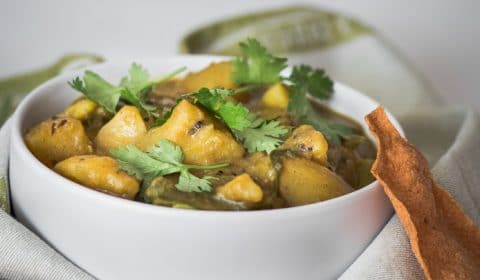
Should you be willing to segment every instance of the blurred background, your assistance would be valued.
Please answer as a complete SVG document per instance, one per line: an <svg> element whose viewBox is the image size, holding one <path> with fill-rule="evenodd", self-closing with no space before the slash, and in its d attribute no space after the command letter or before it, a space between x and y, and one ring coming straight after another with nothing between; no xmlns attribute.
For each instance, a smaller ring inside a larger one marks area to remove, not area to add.
<svg viewBox="0 0 480 280"><path fill-rule="evenodd" d="M54 0L38 1L32 0L16 1L0 0L0 78L50 64L66 53L77 52L93 52L109 59L166 55L178 53L180 40L190 31L205 24L245 13L291 5L298 2L279 0L254 1L250 0L236 1L155 1L139 0L135 1L95 0L69 1ZM443 96L451 103L468 103L480 108L479 82L480 78L480 56L478 52L480 45L480 0L420 0L416 1L354 0L319 0L300 2L351 16L373 27L405 56L409 62L431 82L434 90Z"/></svg>

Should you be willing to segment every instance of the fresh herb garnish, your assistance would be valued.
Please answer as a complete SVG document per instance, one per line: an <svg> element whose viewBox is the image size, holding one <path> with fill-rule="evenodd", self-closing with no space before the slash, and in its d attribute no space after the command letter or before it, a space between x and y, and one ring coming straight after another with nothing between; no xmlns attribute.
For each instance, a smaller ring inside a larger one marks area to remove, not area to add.
<svg viewBox="0 0 480 280"><path fill-rule="evenodd" d="M108 111L112 113L116 113L116 108L121 98L127 102L135 106L150 115L157 116L157 107L145 103L144 99L154 85L160 83L169 79L186 69L185 67L176 70L158 80L150 80L149 74L147 70L143 68L138 64L134 63L130 68L127 76L122 79L119 86L115 86L104 79L96 73L88 70L84 72L83 80L78 77L69 82L71 87L81 92L88 98L103 107Z"/></svg>
<svg viewBox="0 0 480 280"><path fill-rule="evenodd" d="M290 83L289 86L296 91L300 91L305 92L311 95L320 99L325 100L329 99L332 95L334 90L333 85L333 81L325 74L324 70L320 69L313 69L309 66L306 65L294 66L289 78L283 79Z"/></svg>
<svg viewBox="0 0 480 280"><path fill-rule="evenodd" d="M193 165L183 164L184 156L182 149L174 143L168 140L162 139L155 146L151 147L145 152L140 151L139 149L132 145L113 149L109 152L117 159L121 169L131 175L136 177L140 180L150 181L157 177L176 173L180 173L179 180L175 187L182 192L211 192L211 181L216 178L210 176L206 176L202 178L197 177L190 172L190 170L205 170L222 168L229 165L226 163L207 165Z"/></svg>
<svg viewBox="0 0 480 280"><path fill-rule="evenodd" d="M240 131L248 127L251 123L254 117L246 107L241 104L235 102L227 99L227 97L235 94L235 91L231 90L215 88L211 89L205 88L201 88L194 96L198 102L223 120L224 123L232 130Z"/></svg>
<svg viewBox="0 0 480 280"><path fill-rule="evenodd" d="M176 99L174 104L170 106L168 110L160 117L148 126L148 129L151 129L155 127L163 125L170 117L172 115L173 111L178 104L179 104L182 99L180 98L178 99Z"/></svg>
<svg viewBox="0 0 480 280"><path fill-rule="evenodd" d="M309 95L323 100L327 100L333 95L333 81L320 69L313 69L309 66L303 65L295 66L289 77L281 77L280 72L287 67L286 59L273 56L256 39L247 39L247 41L240 43L240 49L243 55L236 58L233 62L233 79L235 83L249 89L256 86L263 85L271 85L280 81L284 82L289 88L289 101L288 110L293 120L298 123L306 123L312 125L323 133L330 140L334 142L339 142L341 138L345 138L352 133L351 129L347 126L329 121L316 114L308 99Z"/></svg>
<svg viewBox="0 0 480 280"><path fill-rule="evenodd" d="M78 77L77 77L69 83L71 87L81 92L89 99L95 102L106 109L108 111L115 114L116 107L119 101L120 96L121 88L115 86L106 81L97 74L91 71L87 70L84 74L83 81Z"/></svg>
<svg viewBox="0 0 480 280"><path fill-rule="evenodd" d="M250 153L263 151L270 153L282 143L281 137L288 133L288 128L284 126L277 121L273 120L268 121L257 117L252 113L244 105L227 99L227 97L235 94L235 90L220 89L216 88L212 89L202 88L194 95L194 99L199 103L217 116L223 121L236 137L240 140Z"/></svg>
<svg viewBox="0 0 480 280"><path fill-rule="evenodd" d="M258 118L253 120L248 127L241 131L234 131L235 136L242 141L244 145L250 153L258 151L264 151L269 154L279 146L282 142L281 137L287 134L289 130L288 128L282 125L279 121L273 120L268 121Z"/></svg>
<svg viewBox="0 0 480 280"><path fill-rule="evenodd" d="M333 81L327 76L323 70L317 69L313 69L309 66L303 65L294 67L290 76L284 79L290 89L288 111L295 122L300 123L306 123L312 125L318 130L324 133L327 138L332 141L338 143L341 137L345 138L352 133L350 128L344 125L333 123L319 116L314 110L308 98L308 95L324 100L329 99L333 93Z"/></svg>
<svg viewBox="0 0 480 280"><path fill-rule="evenodd" d="M246 42L242 42L239 44L242 56L236 58L233 62L233 80L238 85L252 84L255 85L266 85L273 84L280 81L280 72L287 67L286 60L288 59L276 57L270 54L265 47L261 45L259 41L255 39L249 38Z"/></svg>

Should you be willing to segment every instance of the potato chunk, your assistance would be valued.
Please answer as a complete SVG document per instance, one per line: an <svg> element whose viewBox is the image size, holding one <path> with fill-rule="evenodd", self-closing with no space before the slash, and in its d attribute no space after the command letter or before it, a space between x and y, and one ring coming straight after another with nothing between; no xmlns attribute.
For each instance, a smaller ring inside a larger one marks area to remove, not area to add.
<svg viewBox="0 0 480 280"><path fill-rule="evenodd" d="M353 189L338 176L327 168L310 160L303 159L284 158L283 165L279 179L280 193L290 206L295 206L309 204L330 199L335 197L340 196L352 191Z"/></svg>
<svg viewBox="0 0 480 280"><path fill-rule="evenodd" d="M133 106L123 106L113 118L100 129L95 139L95 144L96 144L98 153L103 154L109 154L110 149L137 143L137 141L146 135L147 129L139 110Z"/></svg>
<svg viewBox="0 0 480 280"><path fill-rule="evenodd" d="M247 173L243 173L221 187L217 188L216 193L226 199L239 202L252 203L260 202L263 198L263 191L253 180Z"/></svg>
<svg viewBox="0 0 480 280"><path fill-rule="evenodd" d="M135 178L120 170L116 160L112 158L93 155L88 155L86 156L75 156L62 161L55 165L54 170L63 176L90 188L111 194L126 198L133 199L139 190L139 183Z"/></svg>
<svg viewBox="0 0 480 280"><path fill-rule="evenodd" d="M175 108L170 118L162 126L155 128L149 130L146 135L138 144L139 149L145 150L154 145L161 139L167 139L177 144L183 149L186 163L204 165L223 162L230 163L243 157L244 151L243 146L235 141L231 133L210 117L198 107L183 99Z"/></svg>
<svg viewBox="0 0 480 280"><path fill-rule="evenodd" d="M319 163L326 166L327 165L327 161L328 143L322 133L316 130L310 125L301 125L293 131L291 136L287 139L281 147L283 149L288 149L302 155L305 159L310 159Z"/></svg>
<svg viewBox="0 0 480 280"><path fill-rule="evenodd" d="M253 154L247 156L247 157L236 162L234 165L244 169L246 172L252 176L263 185L270 185L274 183L277 173L273 165L270 157L266 153L262 152L258 152Z"/></svg>
<svg viewBox="0 0 480 280"><path fill-rule="evenodd" d="M288 106L288 100L289 102L288 94L288 90L285 85L284 86L282 83L278 83L268 88L266 92L262 95L261 102L264 106L277 108L286 110Z"/></svg>
<svg viewBox="0 0 480 280"><path fill-rule="evenodd" d="M231 62L225 61L226 62L213 63L204 69L198 72L190 73L181 81L181 85L186 92L194 92L198 90L203 87L211 88L216 87L220 87L230 89L236 87L232 79L232 69Z"/></svg>
<svg viewBox="0 0 480 280"><path fill-rule="evenodd" d="M31 129L27 132L24 138L27 146L34 155L43 163L49 167L53 167L56 163L72 156L90 154L94 151L91 142L88 137L82 124L79 120L69 117L62 116L60 117L54 117L42 122Z"/></svg>
<svg viewBox="0 0 480 280"><path fill-rule="evenodd" d="M84 98L80 98L75 101L64 111L64 115L77 119L83 122L87 120L94 112L97 107L98 107L96 103L88 99Z"/></svg>

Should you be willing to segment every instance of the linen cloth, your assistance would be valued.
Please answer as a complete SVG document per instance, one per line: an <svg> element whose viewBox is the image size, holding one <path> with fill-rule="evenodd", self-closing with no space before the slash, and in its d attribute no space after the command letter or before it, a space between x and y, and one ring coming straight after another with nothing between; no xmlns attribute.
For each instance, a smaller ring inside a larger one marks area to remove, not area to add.
<svg viewBox="0 0 480 280"><path fill-rule="evenodd" d="M50 279L54 280L67 279L74 279L85 280L94 278L70 262L46 243L24 226L4 211L0 209L0 279L10 280L11 279ZM0 131L0 172L6 172L8 163L9 135L10 121L7 121Z"/></svg>

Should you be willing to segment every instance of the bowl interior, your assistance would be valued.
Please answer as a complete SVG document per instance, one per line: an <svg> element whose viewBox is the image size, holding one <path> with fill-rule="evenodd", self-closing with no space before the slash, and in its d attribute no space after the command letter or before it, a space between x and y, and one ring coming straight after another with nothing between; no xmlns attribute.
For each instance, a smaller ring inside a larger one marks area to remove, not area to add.
<svg viewBox="0 0 480 280"><path fill-rule="evenodd" d="M45 119L61 112L74 100L78 97L79 93L72 89L67 83L77 76L83 76L83 71L68 72L43 84L34 90L23 100L16 112L12 126L12 132L13 142L31 156L32 168L48 168L39 162L29 151L22 138L23 134L31 127ZM112 63L107 63L88 68L99 74L111 83L118 83L128 70L132 62L139 63L148 70L153 77L161 76L184 66L188 67L187 71L196 71L202 69L212 62L225 60L225 57L213 56L176 56L167 58L141 59ZM370 98L347 86L335 82L335 93L328 104L331 108L354 119L360 123L368 135L372 138L363 117L376 108L378 104ZM367 191L375 185L375 181L368 186L343 196L315 204L333 203L338 200L354 196L359 192ZM75 185L86 191L92 192L105 199L115 199L127 203L131 202L88 189L71 181L65 180L65 183ZM397 121L387 112L393 123L403 136L403 132ZM61 176L52 171L49 176ZM286 209L275 209L270 211L278 211ZM292 208L308 207L308 205ZM171 209L178 211L184 211L180 209ZM132 202L138 205L143 204Z"/></svg>

